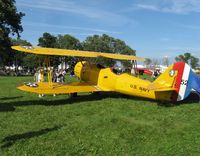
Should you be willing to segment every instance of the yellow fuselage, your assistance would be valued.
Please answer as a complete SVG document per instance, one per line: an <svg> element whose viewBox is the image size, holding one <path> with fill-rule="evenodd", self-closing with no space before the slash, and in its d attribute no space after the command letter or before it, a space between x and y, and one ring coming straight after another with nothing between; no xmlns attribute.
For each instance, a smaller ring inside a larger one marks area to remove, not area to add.
<svg viewBox="0 0 200 156"><path fill-rule="evenodd" d="M118 92L124 94L135 96L161 100L170 100L171 94L170 92L156 92L152 90L149 90L148 87L151 83L150 81L144 80L128 74L126 73L120 74L116 74L112 72L111 68L102 68L98 67L98 65L87 63L89 62L78 62L75 67L74 69L75 75L81 79L82 81L87 82L100 88L101 90L106 91L113 91Z"/></svg>

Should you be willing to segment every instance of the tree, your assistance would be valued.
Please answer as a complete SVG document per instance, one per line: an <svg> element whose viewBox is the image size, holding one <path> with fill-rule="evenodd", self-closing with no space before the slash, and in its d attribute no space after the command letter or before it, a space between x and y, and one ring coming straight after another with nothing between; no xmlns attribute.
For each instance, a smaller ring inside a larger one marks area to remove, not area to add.
<svg viewBox="0 0 200 156"><path fill-rule="evenodd" d="M33 45L29 42L25 40L17 38L18 39L11 39L11 42L13 46L19 46L17 45L24 46L31 46Z"/></svg>
<svg viewBox="0 0 200 156"><path fill-rule="evenodd" d="M57 40L57 48L67 49L71 49L78 50L82 49L80 41L76 38L70 35L66 34L67 35L58 35Z"/></svg>
<svg viewBox="0 0 200 156"><path fill-rule="evenodd" d="M152 62L153 61L149 58L145 58L144 63L148 68L149 66Z"/></svg>
<svg viewBox="0 0 200 156"><path fill-rule="evenodd" d="M155 70L157 68L159 64L159 60L157 59L153 59L152 62L152 64Z"/></svg>
<svg viewBox="0 0 200 156"><path fill-rule="evenodd" d="M176 61L182 61L188 64L194 69L199 66L198 61L199 63L199 59L192 55L190 54L192 53L185 53L182 55L180 55L176 57L175 58Z"/></svg>
<svg viewBox="0 0 200 156"><path fill-rule="evenodd" d="M190 60L190 64L193 69L194 69L199 66L198 61L199 63L199 58L197 58L193 56L191 56Z"/></svg>
<svg viewBox="0 0 200 156"><path fill-rule="evenodd" d="M76 38L68 34L64 35L58 35L57 38L57 48L66 49L81 50L82 48L80 41ZM74 70L72 69L74 66L74 61L77 60L71 57L59 57L59 59L62 63L62 65L67 62L68 66L69 64L71 69L69 70Z"/></svg>
<svg viewBox="0 0 200 156"><path fill-rule="evenodd" d="M54 48L58 47L57 42L57 38L53 35L52 35L49 33L46 32L42 34L44 35L38 39L38 46L49 48ZM41 60L43 60L43 63L45 58L42 56L36 56L36 59L39 60L35 66L38 67L36 66L41 66ZM56 64L59 64L59 60L58 57L53 57L58 59L53 59L56 60ZM50 63L52 64L55 62L53 61ZM34 58L33 55L32 58Z"/></svg>
<svg viewBox="0 0 200 156"><path fill-rule="evenodd" d="M103 36L96 35L90 36L86 38L86 40L82 43L83 49L84 50L100 52L115 53L123 54L134 55L136 51L131 48L123 41L119 39L116 39L105 34L101 35ZM104 65L108 65L108 66L116 64L115 63L115 61L111 59L98 59L97 63L98 62ZM126 61L122 63L125 64L127 63L130 64L130 62ZM93 60L91 61L97 61L95 60L91 59Z"/></svg>
<svg viewBox="0 0 200 156"><path fill-rule="evenodd" d="M53 48L57 47L57 38L49 33L46 32L42 34L44 35L38 39L38 46L44 47Z"/></svg>
<svg viewBox="0 0 200 156"><path fill-rule="evenodd" d="M31 54L26 54L22 52L17 52L14 50L12 50L13 54L13 61L15 65L16 69L15 67L16 71L18 68L18 66L24 66L24 58L28 56L26 55L30 55ZM14 46L20 45L21 46L32 46L31 43L25 40L19 39L12 39L11 42L13 43L10 43ZM29 62L36 61L34 60L29 60Z"/></svg>
<svg viewBox="0 0 200 156"><path fill-rule="evenodd" d="M162 64L168 67L169 65L169 57L168 56L164 56L162 62L164 63Z"/></svg>
<svg viewBox="0 0 200 156"><path fill-rule="evenodd" d="M187 53L182 54L184 55L180 55L176 57L175 58L176 61L182 61L188 64L189 64L189 61L191 57L191 54L187 52Z"/></svg>
<svg viewBox="0 0 200 156"><path fill-rule="evenodd" d="M28 70L32 71L39 66L43 66L42 65L44 61L44 58L40 56L33 54L28 54L24 57L23 58L23 65L25 69L30 69Z"/></svg>
<svg viewBox="0 0 200 156"><path fill-rule="evenodd" d="M19 33L23 31L22 25L21 24L21 20L24 15L26 15L21 12L17 12L17 10L15 4L15 0L1 0L0 3L0 62L2 62L2 65L11 65L13 60L13 53L11 53L11 47L10 49L11 44L11 40L9 36L10 35L14 35L16 34L18 38L20 37Z"/></svg>
<svg viewBox="0 0 200 156"><path fill-rule="evenodd" d="M72 36L67 34L65 35L58 35L57 37L53 35L52 35L49 33L45 32L42 37L41 37L38 39L39 43L38 45L42 47L54 48L69 49L81 49L81 44L79 40ZM62 57L54 56L53 61L50 63L53 64L55 66L59 65L61 62L66 61L66 57ZM68 56L68 61L70 61L69 57Z"/></svg>

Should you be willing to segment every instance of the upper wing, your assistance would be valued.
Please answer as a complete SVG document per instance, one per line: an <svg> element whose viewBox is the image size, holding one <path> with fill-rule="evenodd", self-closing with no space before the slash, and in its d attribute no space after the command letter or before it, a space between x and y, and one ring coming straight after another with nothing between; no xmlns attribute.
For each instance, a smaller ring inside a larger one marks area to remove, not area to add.
<svg viewBox="0 0 200 156"><path fill-rule="evenodd" d="M144 60L144 59L139 57L128 55L115 54L107 53L95 52L89 51L71 50L62 49L50 48L43 48L39 47L35 48L26 46L12 46L12 49L29 53L37 54L42 55L51 55L66 56L70 56L87 57L102 57L115 59L124 60Z"/></svg>
<svg viewBox="0 0 200 156"><path fill-rule="evenodd" d="M40 82L38 83L24 83L24 84L17 87L18 89L23 91L35 93L40 94L65 94L79 92L92 92L103 91L100 88L94 85L90 85L84 82L76 82L65 84L57 83L53 83L52 87L50 87L48 82Z"/></svg>

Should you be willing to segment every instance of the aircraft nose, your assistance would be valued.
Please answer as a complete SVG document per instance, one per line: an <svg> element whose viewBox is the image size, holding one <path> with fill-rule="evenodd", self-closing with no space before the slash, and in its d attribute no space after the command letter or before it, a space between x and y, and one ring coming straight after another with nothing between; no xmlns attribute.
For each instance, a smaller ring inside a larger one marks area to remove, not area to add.
<svg viewBox="0 0 200 156"><path fill-rule="evenodd" d="M81 78L81 73L83 65L81 62L79 62L75 65L74 70L74 72L77 77L80 78Z"/></svg>

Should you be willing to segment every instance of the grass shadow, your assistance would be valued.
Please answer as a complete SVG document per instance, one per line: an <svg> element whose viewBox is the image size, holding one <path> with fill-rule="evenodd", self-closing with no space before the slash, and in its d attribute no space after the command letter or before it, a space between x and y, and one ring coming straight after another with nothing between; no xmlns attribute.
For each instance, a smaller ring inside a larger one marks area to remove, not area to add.
<svg viewBox="0 0 200 156"><path fill-rule="evenodd" d="M61 128L63 126L55 126L51 128L40 129L42 130L28 132L20 134L11 135L6 137L2 140L2 144L4 144L0 147L3 148L8 148L14 144L18 141L25 139L25 140L28 139L35 137L36 137L46 134L50 132L55 131Z"/></svg>
<svg viewBox="0 0 200 156"><path fill-rule="evenodd" d="M13 100L23 98L23 96L17 96L15 97L6 97L0 98L0 100Z"/></svg>
<svg viewBox="0 0 200 156"><path fill-rule="evenodd" d="M174 102L156 101L151 99L147 99L140 97L135 97L127 95L125 95L113 92L102 92L97 94L93 94L81 95L76 97L70 98L66 97L66 99L61 99L57 100L55 96L55 99L46 99L49 97L46 97L42 99L34 100L18 101L0 102L0 112L13 111L15 110L15 107L20 106L31 106L35 105L50 106L55 106L71 104L76 104L81 103L87 101L87 102L101 100L107 98L123 98L130 99L143 102L152 102L158 105L159 106L168 107L172 107L177 106L182 104L186 104L199 103L199 99L200 101L198 94L194 92L192 92L186 100L180 102L172 103Z"/></svg>
<svg viewBox="0 0 200 156"><path fill-rule="evenodd" d="M55 99L52 99L52 96L50 99L46 99L49 97L40 98L42 99L32 100L18 101L0 102L0 112L9 111L13 111L15 110L14 107L19 106L30 106L34 105L51 106L56 106L70 104L77 104L82 102L89 101L87 102L101 100L107 98L120 98L124 97L129 98L133 98L134 100L134 97L130 97L125 95L109 92L101 92L103 93L82 95L75 97L71 97L71 98L66 96L66 99L56 99L56 96Z"/></svg>
<svg viewBox="0 0 200 156"><path fill-rule="evenodd" d="M182 101L172 102L167 102L163 101L165 102L160 101L156 103L160 106L169 107L179 106L185 104L192 104L199 103L200 101L200 96L197 92L193 91L192 91L188 97Z"/></svg>

